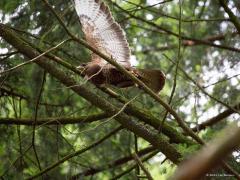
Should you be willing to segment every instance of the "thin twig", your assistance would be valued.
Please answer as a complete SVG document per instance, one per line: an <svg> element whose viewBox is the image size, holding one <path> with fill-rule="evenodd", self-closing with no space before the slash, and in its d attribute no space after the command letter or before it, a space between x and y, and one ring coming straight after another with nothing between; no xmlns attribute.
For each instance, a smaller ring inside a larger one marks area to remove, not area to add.
<svg viewBox="0 0 240 180"><path fill-rule="evenodd" d="M140 123L134 121L132 117L128 116L126 113L122 112L117 116L115 118L120 124L129 130L135 133L139 136L143 138L152 144L156 147L174 163L179 163L181 156L180 152L165 139L165 137L159 135L149 130ZM38 55L39 53L27 43L20 38L16 33L0 23L0 34L8 43L12 45L17 49L23 54L29 58L32 58ZM101 109L105 111L110 115L112 115L118 112L120 109L113 105L108 101L98 95L97 95L87 88L83 86L79 86L77 87L71 88L74 92L83 97L94 105ZM43 68L54 77L58 79L62 83L66 86L70 86L76 84L74 78L68 76L61 70L56 67L53 63L48 61L48 58L44 57L40 57L40 61L35 62ZM99 52L102 56L106 57L105 56Z"/></svg>
<svg viewBox="0 0 240 180"><path fill-rule="evenodd" d="M113 180L118 180L119 179L126 174L132 171L137 165L137 163L136 163L133 165L129 166L126 170L121 173L117 175L110 179ZM142 159L142 162L144 162L155 156L158 152L159 151L155 151L153 152L147 156Z"/></svg>
<svg viewBox="0 0 240 180"><path fill-rule="evenodd" d="M42 80L40 87L39 93L36 100L35 111L34 116L34 120L32 134L32 145L33 149L37 162L40 172L42 169L40 163L40 162L37 152L35 142L35 141L36 125L38 113L39 103L42 95L43 89L44 91L44 86L46 78L46 73L44 70Z"/></svg>
<svg viewBox="0 0 240 180"><path fill-rule="evenodd" d="M174 77L173 85L170 97L168 103L170 105L172 101L176 88L177 84L177 81L178 69L181 57L181 46L182 44L181 33L182 35L181 30L182 12L182 2L183 1L179 0L179 21L178 30L179 36L178 41L179 39L178 43L177 60L176 65ZM158 130L160 134L161 131L161 128L163 125L165 121L168 114L168 111L165 112L167 113L165 113L163 118L162 121L161 125Z"/></svg>
<svg viewBox="0 0 240 180"><path fill-rule="evenodd" d="M174 36L178 38L179 36L180 35L167 29L153 22L147 20L138 16L136 16L127 11L116 3L111 1L111 3L112 3L121 10L126 13L131 17L137 20L139 20L149 25L170 35ZM210 46L222 49L224 49L237 52L239 53L240 51L240 49L238 48L231 47L222 45L220 45L213 43L212 42L203 40L190 37L184 36L183 34L182 39L187 40L194 41L194 42ZM111 0L107 0L109 1Z"/></svg>
<svg viewBox="0 0 240 180"><path fill-rule="evenodd" d="M133 156L138 165L140 166L143 171L146 175L148 179L149 180L153 180L153 179L150 173L145 167L143 164L143 163L136 153L134 153Z"/></svg>
<svg viewBox="0 0 240 180"><path fill-rule="evenodd" d="M131 154L127 156L126 156L110 162L103 166L94 167L90 167L82 172L76 174L70 178L69 179L73 180L77 179L82 176L88 176L93 175L100 172L107 170L109 170L113 168L115 168L119 166L127 163L132 160L133 160L133 155ZM143 156L152 152L156 150L155 149L153 146L151 146L138 151L137 155L139 156Z"/></svg>
<svg viewBox="0 0 240 180"><path fill-rule="evenodd" d="M235 109L226 103L218 99L212 95L207 92L204 88L205 87L203 87L191 77L188 74L180 65L179 68L181 71L186 77L188 79L195 85L206 95L215 101L221 104L227 108L232 110L236 113L240 114L240 111ZM164 54L163 54L166 59L167 59L174 64L175 64L175 62L169 58L169 57Z"/></svg>
<svg viewBox="0 0 240 180"><path fill-rule="evenodd" d="M37 178L38 177L48 172L58 166L72 158L79 155L100 144L107 139L122 129L122 126L119 126L119 127L115 129L97 141L88 146L77 151L70 154L69 154L58 161L47 167L38 173L33 176L29 178L28 179L28 180Z"/></svg>
<svg viewBox="0 0 240 180"><path fill-rule="evenodd" d="M66 39L68 40L65 40L61 42L55 46L49 49L43 53L42 53L34 58L28 61L15 66L9 69L5 70L1 72L0 71L0 75L5 74L8 72L10 72L25 65L33 62L36 61L41 57L52 51L56 49L63 44L70 40L71 39Z"/></svg>

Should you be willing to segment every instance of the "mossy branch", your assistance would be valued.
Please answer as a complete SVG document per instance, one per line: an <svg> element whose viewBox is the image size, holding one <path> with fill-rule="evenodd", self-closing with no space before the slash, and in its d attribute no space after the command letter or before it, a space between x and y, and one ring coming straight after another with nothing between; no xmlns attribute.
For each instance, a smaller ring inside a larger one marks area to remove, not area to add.
<svg viewBox="0 0 240 180"><path fill-rule="evenodd" d="M88 88L83 85L79 86L76 86L77 82L72 78L67 75L61 70L59 69L51 62L45 57L41 56L35 63L36 63L44 69L50 74L57 79L66 86L71 88L74 92L89 101L94 105L106 112L109 116L113 116L114 114L118 113L120 109L116 107L103 98L92 92ZM175 147L168 142L164 136L158 134L148 130L143 125L132 120L132 118L123 112L120 112L115 118L123 127L131 131L140 137L141 137L150 143L156 148L160 150L170 160L175 163L179 163L182 156L176 149ZM7 42L16 48L21 53L27 57L31 59L39 55L40 53L31 47L25 42L20 38L18 36L15 32L7 27L3 24L0 24L0 36L4 38Z"/></svg>
<svg viewBox="0 0 240 180"><path fill-rule="evenodd" d="M101 120L102 119L107 118L110 116L105 113L98 113L100 114L95 114L86 116L74 117L60 117L42 118L38 118L36 122L35 121L36 125L57 125L76 124L81 124L88 123ZM13 118L0 118L0 124L11 125L20 125L33 126L34 120L31 118L23 118L19 119Z"/></svg>

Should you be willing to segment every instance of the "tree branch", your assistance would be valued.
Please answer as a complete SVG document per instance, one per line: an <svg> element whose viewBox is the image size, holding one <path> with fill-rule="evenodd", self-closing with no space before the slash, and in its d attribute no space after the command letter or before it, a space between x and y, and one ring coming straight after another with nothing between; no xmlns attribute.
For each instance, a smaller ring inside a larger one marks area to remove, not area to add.
<svg viewBox="0 0 240 180"><path fill-rule="evenodd" d="M213 125L227 117L236 112L231 109L228 109L224 111L216 116L213 117L207 120L202 123L197 125L196 127L192 128L192 130L196 132L197 131L203 130L204 129L208 127L209 126ZM238 104L234 106L233 109L238 110L240 110L240 104Z"/></svg>
<svg viewBox="0 0 240 180"><path fill-rule="evenodd" d="M72 39L90 50L94 53L98 55L102 58L106 60L106 61L114 66L121 72L132 80L132 81L138 85L148 94L160 104L171 114L172 114L175 119L180 127L184 130L184 132L190 136L197 142L201 144L204 144L204 142L187 126L182 118L178 115L176 111L175 111L166 103L155 93L139 79L130 72L123 67L123 66L119 64L113 59L107 56L103 53L91 46L86 42L83 40L76 37L68 30L63 21L61 18L50 5L47 1L48 0L43 0L48 7L58 20L59 22L63 27L67 33Z"/></svg>
<svg viewBox="0 0 240 180"><path fill-rule="evenodd" d="M56 68L56 66L52 63L50 63L46 57L41 56L38 61L34 61L50 74L57 79L66 86L71 88L73 91L104 111L111 116L119 112L120 109L110 103L106 100L96 94L92 93L88 88L83 85L79 86L76 86L77 82L73 78L68 76L61 70ZM132 120L133 119L123 112L121 112L115 118L121 125L144 139L160 150L164 154L174 163L179 163L182 156L163 136L148 130L143 125ZM2 24L0 24L0 34L8 43L12 45L24 55L29 58L33 58L39 55L39 53L31 47L25 42L20 39L13 31Z"/></svg>
<svg viewBox="0 0 240 180"><path fill-rule="evenodd" d="M139 165L146 175L147 179L149 180L153 180L153 179L150 173L145 167L143 164L143 163L136 153L134 153L133 156L138 165Z"/></svg>
<svg viewBox="0 0 240 180"><path fill-rule="evenodd" d="M137 20L139 20L147 24L164 32L173 36L178 37L179 37L179 34L176 33L162 27L155 23L144 19L138 16L134 15L126 10L124 9L116 3L111 1L112 0L107 0L109 1L115 5L118 8L127 14L131 17ZM182 35L181 39L182 38L184 40L194 41L195 43L200 44L206 45L222 49L230 50L231 51L240 52L240 49L232 47L230 47L222 45L215 44L209 41L194 38L185 36L186 35Z"/></svg>
<svg viewBox="0 0 240 180"><path fill-rule="evenodd" d="M86 116L74 117L60 117L42 118L38 118L36 122L35 121L36 125L61 125L74 124L89 123L110 117L110 116L105 113L98 113L100 114L95 114ZM23 118L19 119L15 118L0 118L0 124L11 125L20 125L33 126L34 120L31 118Z"/></svg>
<svg viewBox="0 0 240 180"><path fill-rule="evenodd" d="M179 167L176 171L173 179L177 180L194 179L200 179L208 172L215 167L218 166L225 157L236 148L239 147L240 141L239 142L240 136L240 129L237 123L233 123L232 125L224 129L224 130L221 134L221 135L216 138L206 146L199 152L187 161L181 165ZM240 175L237 175L237 178L240 179Z"/></svg>
<svg viewBox="0 0 240 180"><path fill-rule="evenodd" d="M94 147L95 147L100 144L107 139L116 133L123 128L121 127L123 126L121 126L117 128L112 131L103 137L99 140L84 148L70 154L64 157L55 163L47 167L35 175L29 178L28 179L28 180L37 178L38 177L53 169L66 161L72 158L73 157L77 156L81 154Z"/></svg>
<svg viewBox="0 0 240 180"><path fill-rule="evenodd" d="M88 176L93 175L97 173L102 172L102 171L111 169L126 163L132 160L133 160L133 158L132 153L131 155L123 157L106 164L107 165L96 167L92 167L83 171L84 172L79 173L75 175L70 178L72 180L76 179L82 176ZM152 147L148 147L141 150L137 153L139 157L140 156L143 156L155 150L155 148L151 146Z"/></svg>
<svg viewBox="0 0 240 180"><path fill-rule="evenodd" d="M189 80L200 89L202 93L203 93L215 101L221 104L227 108L230 109L236 113L240 114L240 111L236 109L235 109L229 105L225 102L220 100L207 92L204 88L205 87L203 87L190 76L180 65L179 68L186 77ZM164 55L166 58L167 59L174 64L176 64L175 62L165 55Z"/></svg>
<svg viewBox="0 0 240 180"><path fill-rule="evenodd" d="M129 166L126 170L112 178L110 179L112 180L116 180L121 179L119 178L130 172L135 168L137 168L135 167L139 164L135 163L134 165ZM157 151L155 151L153 152L147 156L141 159L143 160L140 161L144 162L148 160L154 156L159 152Z"/></svg>
<svg viewBox="0 0 240 180"><path fill-rule="evenodd" d="M225 12L227 13L229 17L231 22L233 23L237 30L240 35L240 25L239 18L235 16L231 10L227 5L227 4L226 0L219 0L220 5L224 8Z"/></svg>
<svg viewBox="0 0 240 180"><path fill-rule="evenodd" d="M181 133L180 133L170 125L166 122L162 125L159 117L158 119L149 112L144 109L140 108L137 106L131 103L126 107L125 111L126 113L136 117L140 120L158 130L158 129L161 124L162 126L162 134L163 133L170 138L170 142L177 143L184 143L189 145L193 145L195 143L186 137ZM108 88L102 87L101 89L112 97L123 103L127 103L127 99L122 96L121 96Z"/></svg>

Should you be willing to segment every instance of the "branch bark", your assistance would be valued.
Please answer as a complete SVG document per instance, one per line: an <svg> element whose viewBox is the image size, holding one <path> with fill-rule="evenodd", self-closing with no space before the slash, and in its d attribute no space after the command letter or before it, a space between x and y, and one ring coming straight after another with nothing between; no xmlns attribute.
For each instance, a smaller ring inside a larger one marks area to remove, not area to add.
<svg viewBox="0 0 240 180"><path fill-rule="evenodd" d="M222 132L220 136L216 138L206 146L198 153L195 155L190 159L181 165L179 167L177 170L173 179L177 180L194 179L200 179L208 172L215 167L218 166L225 157L236 148L239 147L240 141L239 143L240 135L240 129L237 123L233 123L232 125L228 127ZM239 180L240 178L239 174L238 176L235 175Z"/></svg>
<svg viewBox="0 0 240 180"><path fill-rule="evenodd" d="M234 15L234 14L231 10L227 5L227 4L226 0L219 0L220 5L224 8L225 12L227 13L229 17L231 22L233 23L237 30L240 35L240 22L238 17Z"/></svg>
<svg viewBox="0 0 240 180"><path fill-rule="evenodd" d="M71 33L65 25L62 19L61 18L50 5L47 1L48 0L43 0L48 7L54 15L58 20L61 25L62 25L66 32L72 39L73 40L82 45L90 50L94 53L98 55L102 58L106 60L107 62L111 64L115 67L121 72L128 77L135 83L138 85L148 94L160 104L171 114L172 114L175 119L180 127L185 131L185 133L192 137L194 140L200 144L204 144L204 142L188 127L182 118L178 115L176 111L175 111L166 103L155 93L138 78L132 74L132 73L125 69L122 65L118 64L115 60L107 56L103 53L91 46L86 42L83 40L78 38Z"/></svg>
<svg viewBox="0 0 240 180"><path fill-rule="evenodd" d="M41 56L35 63L36 63L44 69L50 74L57 79L66 86L71 88L74 92L89 101L94 105L106 112L109 116L113 116L114 114L118 113L120 109L116 107L101 97L91 92L88 88L83 85L79 86L76 86L77 82L72 78L67 75L61 70L57 68L53 63L48 61L46 57ZM115 118L121 125L152 144L156 148L160 150L168 159L175 163L179 163L182 156L174 147L174 146L169 143L164 136L158 134L148 130L143 125L132 120L132 118L123 112L120 112ZM15 32L10 29L3 24L0 24L0 34L7 42L15 47L20 52L27 57L31 59L38 56L40 53L31 47L25 42L20 38L18 36Z"/></svg>
<svg viewBox="0 0 240 180"><path fill-rule="evenodd" d="M213 125L229 116L234 113L236 112L231 109L228 109L224 111L216 116L213 117L200 124L193 128L191 129L196 132L197 131L203 130L204 129L208 127L209 126ZM238 110L240 110L240 104L237 104L237 105L233 107L233 109Z"/></svg>
<svg viewBox="0 0 240 180"><path fill-rule="evenodd" d="M163 133L170 138L170 142L177 143L184 143L189 145L193 145L194 143L193 141L189 139L181 133L180 133L170 125L166 122L163 124L161 123L161 119L157 118L154 116L149 112L144 109L140 108L132 103L131 103L126 107L125 112L128 114L136 117L140 120L158 130L160 125ZM109 89L103 87L101 89L112 97L125 104L127 101L127 99L123 97Z"/></svg>
<svg viewBox="0 0 240 180"><path fill-rule="evenodd" d="M136 153L134 153L133 156L138 165L140 166L144 173L145 173L148 180L153 180L153 178L148 170L143 164L143 163L139 157L138 157Z"/></svg>
<svg viewBox="0 0 240 180"><path fill-rule="evenodd" d="M106 118L111 117L105 113L98 113L100 114L95 114L86 116L74 117L73 118L69 117L60 117L42 118L38 118L36 122L35 121L36 125L62 125L71 124L75 124L80 123L78 124L84 123L88 123L100 120ZM23 118L19 119L15 118L0 118L0 124L11 125L20 125L33 126L34 120L31 118Z"/></svg>
<svg viewBox="0 0 240 180"><path fill-rule="evenodd" d="M160 120L144 110L140 108L139 108L131 103L125 108L125 112L136 117L146 123L150 125L156 129L161 125ZM165 123L162 128L162 132L167 135L170 139L171 142L178 143L192 144L194 143L182 134L178 132L172 127L166 123ZM80 75L82 73L77 68L66 62L60 59L59 57L48 54L46 54L47 57L62 65L68 69ZM116 98L121 102L125 104L127 101L126 99L120 96L108 91L107 93L106 90L102 89L103 90L108 94L115 98ZM40 50L40 53L43 53L44 51L38 49L39 52Z"/></svg>

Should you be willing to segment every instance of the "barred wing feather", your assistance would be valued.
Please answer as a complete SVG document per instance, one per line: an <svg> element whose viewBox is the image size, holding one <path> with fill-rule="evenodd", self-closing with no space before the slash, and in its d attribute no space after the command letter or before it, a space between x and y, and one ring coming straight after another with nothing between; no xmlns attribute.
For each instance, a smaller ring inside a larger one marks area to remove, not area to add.
<svg viewBox="0 0 240 180"><path fill-rule="evenodd" d="M126 67L130 67L130 51L128 43L121 27L117 24L112 15L108 7L104 3L99 0L74 0L75 4L75 8L79 17L86 40L91 46L97 49L103 53L113 58L120 64ZM102 64L106 64L107 62L99 57L96 54L92 56L92 60Z"/></svg>

